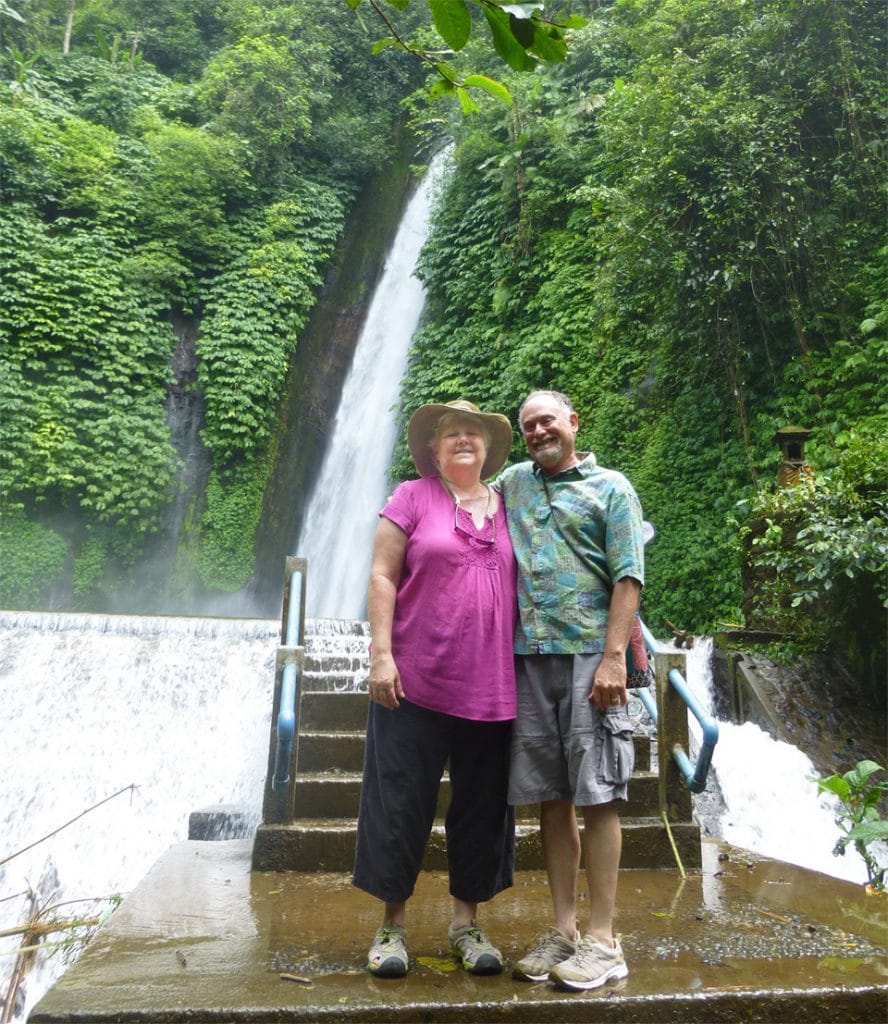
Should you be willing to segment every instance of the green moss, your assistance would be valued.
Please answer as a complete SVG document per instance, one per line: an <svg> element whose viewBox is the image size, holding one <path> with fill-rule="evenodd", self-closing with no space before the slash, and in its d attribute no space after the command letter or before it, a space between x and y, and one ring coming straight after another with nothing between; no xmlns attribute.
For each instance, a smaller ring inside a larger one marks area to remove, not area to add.
<svg viewBox="0 0 888 1024"><path fill-rule="evenodd" d="M21 508L5 509L0 526L0 602L4 607L14 609L38 608L43 605L53 584L64 571L67 555L67 546L64 539L56 532L28 519Z"/></svg>

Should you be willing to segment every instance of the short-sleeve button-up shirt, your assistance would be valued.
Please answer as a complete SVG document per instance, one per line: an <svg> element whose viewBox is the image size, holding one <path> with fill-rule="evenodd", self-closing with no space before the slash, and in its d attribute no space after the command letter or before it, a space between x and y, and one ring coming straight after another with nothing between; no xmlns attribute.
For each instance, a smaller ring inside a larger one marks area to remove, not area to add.
<svg viewBox="0 0 888 1024"><path fill-rule="evenodd" d="M516 625L514 650L516 654L559 654L600 653L605 645L612 583L629 576L644 584L642 509L631 483L620 473L597 466L594 454L587 454L577 465L550 477L531 461L504 469L496 482L505 502L511 539L518 564L518 597L519 619Z"/></svg>

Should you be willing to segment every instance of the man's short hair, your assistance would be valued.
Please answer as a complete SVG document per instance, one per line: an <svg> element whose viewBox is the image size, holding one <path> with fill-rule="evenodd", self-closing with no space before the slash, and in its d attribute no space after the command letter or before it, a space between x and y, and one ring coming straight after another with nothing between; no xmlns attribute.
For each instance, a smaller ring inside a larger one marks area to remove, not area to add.
<svg viewBox="0 0 888 1024"><path fill-rule="evenodd" d="M565 409L569 413L576 412L569 397L563 393L555 390L537 390L530 393L524 400L519 408L518 415L518 420L519 428L522 424L523 411L528 402L537 397L544 396L548 396L554 400Z"/></svg>

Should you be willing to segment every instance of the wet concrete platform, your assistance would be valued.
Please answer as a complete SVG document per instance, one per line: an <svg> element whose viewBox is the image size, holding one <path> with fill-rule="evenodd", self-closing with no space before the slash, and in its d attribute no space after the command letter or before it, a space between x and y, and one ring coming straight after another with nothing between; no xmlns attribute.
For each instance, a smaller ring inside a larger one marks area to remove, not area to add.
<svg viewBox="0 0 888 1024"><path fill-rule="evenodd" d="M721 1022L885 1022L888 1017L888 898L866 895L861 887L704 840L702 871L683 879L677 871L623 871L620 876L617 925L629 966L629 979L591 993L565 993L548 984L530 985L502 976L475 978L457 969L449 958L446 935L450 902L443 873L424 873L409 907L408 940L412 968L405 979L385 981L362 970L368 942L379 921L378 903L352 888L345 874L250 873L250 841L223 842L186 841L170 849L103 928L77 962L33 1010L29 1022L353 1022ZM481 922L509 961L518 959L549 920L548 890L542 874L518 873L515 887L482 908Z"/></svg>

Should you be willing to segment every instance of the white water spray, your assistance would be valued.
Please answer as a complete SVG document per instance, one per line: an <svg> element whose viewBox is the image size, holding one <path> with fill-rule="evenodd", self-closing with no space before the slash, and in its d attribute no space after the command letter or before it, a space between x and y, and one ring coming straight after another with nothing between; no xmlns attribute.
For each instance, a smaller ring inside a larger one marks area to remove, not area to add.
<svg viewBox="0 0 888 1024"><path fill-rule="evenodd" d="M446 167L448 149L434 157L422 182L407 207L370 306L343 391L321 472L311 496L295 552L308 559L307 609L310 615L360 619L365 613L365 599L377 513L388 492L387 474L396 437L396 408L409 347L425 303L424 289L412 273L427 232L434 190Z"/></svg>
<svg viewBox="0 0 888 1024"><path fill-rule="evenodd" d="M775 739L751 722L740 724L720 721L718 741L714 752L709 786L718 785L726 807L712 831L732 845L751 850L765 856L860 884L867 881L866 865L855 849L849 847L843 857L834 857L831 851L840 833L834 822L836 801L829 794L820 795L810 778L819 774L808 756L795 746ZM687 659L688 683L702 706L710 714L713 703L711 670L712 642L711 638L698 638ZM695 718L688 716L692 738L699 748L701 734Z"/></svg>
<svg viewBox="0 0 888 1024"><path fill-rule="evenodd" d="M219 804L237 805L258 823L264 786L278 622L266 620L253 621L12 613L0 613L0 705L3 709L3 767L0 776L0 861L28 846L131 783L138 789L109 801L52 837L0 866L0 931L22 924L28 915L24 892L36 889L43 905L129 892L169 846L187 837L190 812ZM48 960L42 956L25 983L25 1004L14 1020L24 1020L31 1006L67 966L61 953ZM6 991L15 957L0 955L0 992ZM91 911L88 903L61 907L59 917L74 917ZM20 935L3 941L0 953L10 955L19 945Z"/></svg>

